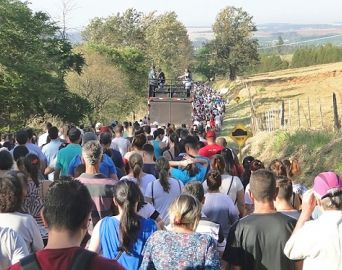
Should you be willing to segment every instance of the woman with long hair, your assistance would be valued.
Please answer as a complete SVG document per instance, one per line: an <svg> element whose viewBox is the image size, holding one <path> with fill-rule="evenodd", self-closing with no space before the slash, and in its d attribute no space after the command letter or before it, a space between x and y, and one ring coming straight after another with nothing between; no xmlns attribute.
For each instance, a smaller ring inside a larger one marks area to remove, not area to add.
<svg viewBox="0 0 342 270"><path fill-rule="evenodd" d="M227 168L227 163L222 155L214 155L211 160L211 169L219 172L221 176L222 183L219 189L221 193L228 195L231 198L239 212L240 216L243 217L245 210L244 193L244 189L242 184L240 178L231 174L230 167ZM208 189L207 181L203 181L203 186L206 193Z"/></svg>
<svg viewBox="0 0 342 270"><path fill-rule="evenodd" d="M227 194L223 194L220 192L220 188L222 181L220 172L216 170L213 170L208 173L207 178L207 183L208 191L205 195L205 200L202 211L210 220L221 225L222 231L225 238L229 237L228 236L229 230L232 224L239 219L239 213L235 206L233 201Z"/></svg>
<svg viewBox="0 0 342 270"><path fill-rule="evenodd" d="M215 240L209 235L197 233L195 231L201 216L201 203L194 197L190 195L182 194L173 202L170 208L169 213L171 225L171 231L158 231L149 238L145 246L143 253L143 261L140 269L144 270L151 269L161 270L168 269L220 269L220 263L218 253L215 248Z"/></svg>
<svg viewBox="0 0 342 270"><path fill-rule="evenodd" d="M41 235L37 223L31 215L21 213L22 207L23 199L25 195L25 184L26 180L24 174L18 171L10 171L2 176L0 179L0 227L5 228L10 228L17 232L21 236L25 242L28 249L30 253L40 250L44 247Z"/></svg>
<svg viewBox="0 0 342 270"><path fill-rule="evenodd" d="M254 210L254 201L251 199L250 194L250 184L248 183L245 189L245 214L247 215L251 214ZM264 163L257 159L254 159L254 160L250 162L250 172L251 174L256 171L265 168Z"/></svg>
<svg viewBox="0 0 342 270"><path fill-rule="evenodd" d="M106 217L98 222L95 227L89 245L89 250L102 254L104 257L117 260L125 269L130 269L134 270L139 269L142 259L142 252L147 239L158 229L154 221L150 219L145 219L137 214L137 208L139 201L139 187L134 182L126 180L122 180L114 187L114 202L119 211L119 215L111 217Z"/></svg>
<svg viewBox="0 0 342 270"><path fill-rule="evenodd" d="M128 162L129 166L129 170L127 175L121 178L120 180L124 180L124 179L132 181L138 184L138 185L144 195L148 184L153 181L156 180L155 176L151 174L147 174L143 172L143 160L142 156L138 153L133 153L130 157Z"/></svg>
<svg viewBox="0 0 342 270"><path fill-rule="evenodd" d="M306 186L302 183L298 182L296 178L300 175L301 170L300 165L298 159L294 158L292 159L287 159L283 160L283 163L286 169L286 173L288 178L292 183L293 191L292 204L295 209L300 210L304 193L308 190Z"/></svg>
<svg viewBox="0 0 342 270"><path fill-rule="evenodd" d="M180 153L179 137L176 132L172 132L169 138L169 149L164 151L163 155L166 159L170 161L175 159Z"/></svg>
<svg viewBox="0 0 342 270"><path fill-rule="evenodd" d="M41 216L41 211L43 207L43 202L49 186L53 181L48 181L43 178L40 171L40 161L37 155L30 153L25 156L23 161L24 167L23 173L27 176L27 180L26 184L27 188L27 192L25 198L24 198L22 207L23 211L33 216L39 226L40 232L44 242L47 242L48 233Z"/></svg>
<svg viewBox="0 0 342 270"><path fill-rule="evenodd" d="M170 172L169 174L170 168L169 162L165 157L160 157L156 163L156 168L159 173L159 179L149 183L146 189L145 194L146 201L152 203L152 204L160 214L163 221L166 226L169 222L168 211L169 207L176 197L180 195L182 191L183 186L184 186L182 182L170 177Z"/></svg>
<svg viewBox="0 0 342 270"><path fill-rule="evenodd" d="M245 190L247 188L245 187L249 184L251 173L251 164L252 162L255 158L252 156L246 156L243 160L242 164L243 168L243 172L241 176L241 180L244 187Z"/></svg>

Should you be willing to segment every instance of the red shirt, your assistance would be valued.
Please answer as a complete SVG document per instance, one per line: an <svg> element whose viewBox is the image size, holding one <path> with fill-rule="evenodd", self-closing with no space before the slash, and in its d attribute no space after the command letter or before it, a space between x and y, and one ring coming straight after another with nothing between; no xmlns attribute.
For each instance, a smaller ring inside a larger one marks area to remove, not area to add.
<svg viewBox="0 0 342 270"><path fill-rule="evenodd" d="M42 270L69 270L77 251L81 247L70 247L72 248L56 249L46 249L36 252L36 257L39 263ZM106 259L96 254L91 260L88 270L125 270L122 266L113 260ZM9 270L21 270L20 263L17 263L12 266L7 269Z"/></svg>
<svg viewBox="0 0 342 270"><path fill-rule="evenodd" d="M225 148L220 145L216 144L210 144L212 145L208 145L200 149L198 153L199 153L199 155L210 158L215 155L220 153L220 152Z"/></svg>

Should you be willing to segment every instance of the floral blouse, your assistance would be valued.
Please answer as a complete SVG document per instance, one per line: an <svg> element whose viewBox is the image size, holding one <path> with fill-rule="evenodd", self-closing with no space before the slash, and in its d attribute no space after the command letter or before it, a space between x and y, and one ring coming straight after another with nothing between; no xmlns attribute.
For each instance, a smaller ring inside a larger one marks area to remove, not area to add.
<svg viewBox="0 0 342 270"><path fill-rule="evenodd" d="M145 270L146 269L166 270L171 269L176 270L195 269L197 270L204 269L208 270L213 269L220 269L220 262L218 253L216 250L216 245L214 240L208 235L196 233L180 233L168 231L157 231L148 239L143 252L143 260L140 269Z"/></svg>

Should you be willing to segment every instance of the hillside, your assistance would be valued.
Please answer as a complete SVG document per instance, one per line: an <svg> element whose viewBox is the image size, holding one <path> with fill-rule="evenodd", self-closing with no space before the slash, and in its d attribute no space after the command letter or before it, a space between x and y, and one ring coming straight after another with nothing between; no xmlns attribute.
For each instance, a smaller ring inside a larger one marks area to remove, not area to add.
<svg viewBox="0 0 342 270"><path fill-rule="evenodd" d="M285 104L285 117L287 129L295 129L299 128L298 121L298 100L300 107L299 113L300 119L300 128L321 129L323 128L331 130L333 127L332 94L336 93L338 106L342 105L342 62L337 63L307 67L260 74L244 78L235 83L233 87L226 81L219 81L214 83L214 88L221 89L228 86L231 90L226 94L230 101L228 106L226 123L225 128L227 129L236 122L241 121L246 124L250 123L250 101L248 88L245 87L245 83L249 86L250 92L257 114L262 114L273 109L279 109L283 100ZM321 119L320 107L322 108L323 124ZM309 122L309 107L310 112L311 126Z"/></svg>
<svg viewBox="0 0 342 270"><path fill-rule="evenodd" d="M225 93L229 102L226 113L222 135L227 136L235 124L239 123L250 125L250 113L251 115L249 92L245 85L249 86L250 92L257 114L262 114L271 109L279 109L283 99L285 103L285 118L286 124L285 129L281 129L270 132L263 131L258 133L253 137L249 139L243 151L243 155L250 154L259 158L267 163L275 158L298 157L304 168L300 179L310 185L313 176L322 170L334 170L342 172L342 167L340 163L340 155L342 148L342 140L339 134L333 132L332 92L336 93L340 116L342 112L342 63L326 64L304 68L292 69L250 76L232 84L226 81L215 82L214 87ZM297 101L300 105L300 129L298 123ZM309 124L309 107L310 112L311 128ZM322 107L322 114L319 112Z"/></svg>

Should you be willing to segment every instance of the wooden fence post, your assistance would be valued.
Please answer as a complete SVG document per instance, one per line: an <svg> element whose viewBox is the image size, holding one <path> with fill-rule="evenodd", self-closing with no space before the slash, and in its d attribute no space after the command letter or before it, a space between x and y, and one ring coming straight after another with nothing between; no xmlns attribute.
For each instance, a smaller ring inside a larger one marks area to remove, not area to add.
<svg viewBox="0 0 342 270"><path fill-rule="evenodd" d="M291 120L291 101L289 98L288 103L288 127L291 128L292 121Z"/></svg>
<svg viewBox="0 0 342 270"><path fill-rule="evenodd" d="M298 121L298 128L302 127L301 126L300 115L300 103L298 98L297 101L297 107Z"/></svg>
<svg viewBox="0 0 342 270"><path fill-rule="evenodd" d="M282 100L281 109L281 128L284 129L285 125L285 104L284 100Z"/></svg>
<svg viewBox="0 0 342 270"><path fill-rule="evenodd" d="M319 105L320 115L321 127L323 130L323 119L322 106L321 99L319 99Z"/></svg>
<svg viewBox="0 0 342 270"><path fill-rule="evenodd" d="M311 120L311 116L310 103L310 99L308 96L308 102L307 100L308 106L308 117L309 127L310 129L312 124Z"/></svg>
<svg viewBox="0 0 342 270"><path fill-rule="evenodd" d="M337 94L333 93L333 102L334 118L334 126L335 130L339 131L341 127L341 125L338 113L337 103L336 99L336 95Z"/></svg>

